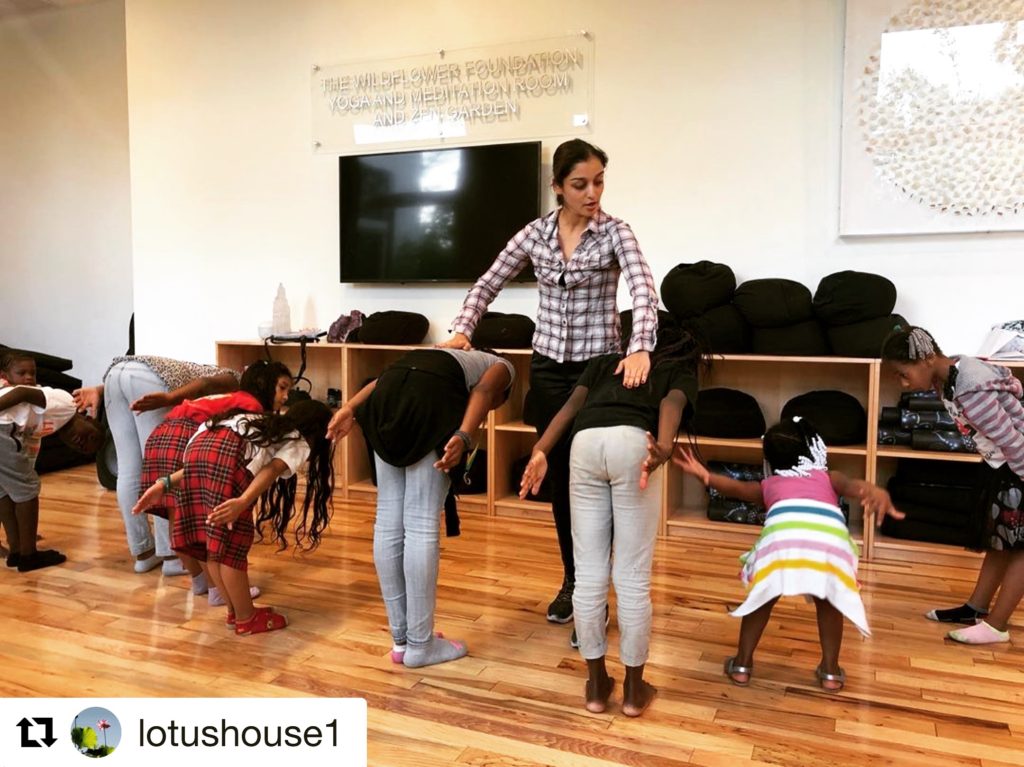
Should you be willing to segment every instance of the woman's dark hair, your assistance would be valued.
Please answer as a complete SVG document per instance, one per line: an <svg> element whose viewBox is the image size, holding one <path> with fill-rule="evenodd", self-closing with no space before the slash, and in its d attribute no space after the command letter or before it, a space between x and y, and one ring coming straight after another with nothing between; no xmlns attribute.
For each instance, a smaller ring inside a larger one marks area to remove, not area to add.
<svg viewBox="0 0 1024 767"><path fill-rule="evenodd" d="M273 410L278 380L283 377L292 379L293 377L288 367L279 361L258 360L249 365L242 374L239 389L255 397L267 412Z"/></svg>
<svg viewBox="0 0 1024 767"><path fill-rule="evenodd" d="M326 436L327 427L333 412L323 403L315 400L302 400L293 405L283 414L266 413L248 418L248 428L242 438L260 447L267 447L289 440L304 439L310 444L310 453L307 465L307 480L301 518L295 524L294 536L297 547L312 550L319 545L322 533L330 520L334 484L333 463L333 444ZM277 480L261 498L259 510L255 522L261 541L264 537L263 524L269 522L273 540L280 544L280 551L288 548L287 530L293 516L297 491L297 476ZM229 412L212 418L210 423L215 426L230 417Z"/></svg>
<svg viewBox="0 0 1024 767"><path fill-rule="evenodd" d="M608 162L608 156L603 150L581 139L575 139L559 144L554 153L552 163L552 170L553 182L561 187L571 171L578 163L586 161L592 157L597 158L605 168ZM559 206L565 202L562 194L556 194L556 199Z"/></svg>
<svg viewBox="0 0 1024 767"><path fill-rule="evenodd" d="M763 450L765 459L773 472L792 469L798 465L802 457L813 460L812 444L821 437L814 426L805 418L786 419L768 429L763 438Z"/></svg>
<svg viewBox="0 0 1024 767"><path fill-rule="evenodd" d="M931 334L923 328L911 326L906 328L898 327L889 334L882 343L881 355L882 361L893 362L915 362L939 355L943 353Z"/></svg>

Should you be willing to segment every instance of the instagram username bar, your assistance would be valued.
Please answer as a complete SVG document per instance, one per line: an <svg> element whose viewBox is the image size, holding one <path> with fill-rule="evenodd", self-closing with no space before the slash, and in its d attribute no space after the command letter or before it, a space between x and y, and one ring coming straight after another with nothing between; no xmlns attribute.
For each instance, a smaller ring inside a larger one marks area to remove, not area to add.
<svg viewBox="0 0 1024 767"><path fill-rule="evenodd" d="M10 764L30 764L34 767L90 767L86 760L118 755L110 764L144 764L148 767L181 767L183 757L189 767L224 767L236 758L239 764L280 764L281 756L303 767L367 767L367 701L356 698L0 698L0 767Z"/></svg>

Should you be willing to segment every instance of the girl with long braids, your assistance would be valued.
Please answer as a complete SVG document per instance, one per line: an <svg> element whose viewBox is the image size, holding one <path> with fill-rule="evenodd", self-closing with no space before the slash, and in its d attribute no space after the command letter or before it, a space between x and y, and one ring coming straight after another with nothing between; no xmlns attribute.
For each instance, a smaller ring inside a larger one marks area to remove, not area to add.
<svg viewBox="0 0 1024 767"><path fill-rule="evenodd" d="M724 672L733 684L747 687L753 673L753 655L778 599L783 596L804 596L815 603L822 656L815 673L821 688L830 693L842 690L847 680L839 662L845 615L865 636L870 634L857 581L857 550L839 506L838 495L859 498L866 512L874 512L879 522L887 514L899 518L903 515L893 509L888 493L871 484L828 469L826 445L808 420L796 417L772 426L762 437L766 477L762 482L737 480L710 472L690 451L679 445L672 462L723 495L766 506L769 511L761 534L751 549L740 558L743 563L741 577L748 590L747 599L731 614L742 618L737 653L725 661Z"/></svg>
<svg viewBox="0 0 1024 767"><path fill-rule="evenodd" d="M548 453L567 435L571 438L569 488L576 581L572 599L576 625L572 641L589 666L584 701L587 710L598 714L606 709L614 684L606 668L609 572L617 595L617 614L620 631L620 659L626 668L622 710L626 716L639 716L653 700L656 690L642 678L648 656L651 626L650 574L660 517L661 474L654 471L670 457L683 416L691 414L697 391L697 361L707 359L700 345L690 333L677 328L660 328L648 379L635 389L623 387L620 353L600 356L590 361L567 399L537 443L521 479L520 498L537 492L548 471Z"/></svg>
<svg viewBox="0 0 1024 767"><path fill-rule="evenodd" d="M1024 594L1024 410L1022 382L1006 368L967 356L946 357L929 332L917 326L894 331L883 343L882 359L905 390L936 390L962 433L972 437L983 460L968 549L986 552L973 593L963 606L928 611L925 617L939 622L968 624L967 628L950 631L948 637L960 643L979 644L1009 642L1008 622Z"/></svg>
<svg viewBox="0 0 1024 767"><path fill-rule="evenodd" d="M295 403L284 415L225 412L202 425L186 449L183 468L160 479L143 494L132 513L139 513L159 502L171 488L179 489L176 518L171 541L173 549L206 563L208 576L227 601L227 623L239 636L285 628L288 619L270 607L254 607L250 591L247 555L257 533L264 538L264 525L268 525L271 538L284 550L288 545L287 531L296 507L297 471L307 463L306 489L301 514L294 525L294 542L299 548L315 549L329 520L333 486L332 445L325 435L332 411L322 403L311 400ZM253 519L253 506L260 500L259 516Z"/></svg>

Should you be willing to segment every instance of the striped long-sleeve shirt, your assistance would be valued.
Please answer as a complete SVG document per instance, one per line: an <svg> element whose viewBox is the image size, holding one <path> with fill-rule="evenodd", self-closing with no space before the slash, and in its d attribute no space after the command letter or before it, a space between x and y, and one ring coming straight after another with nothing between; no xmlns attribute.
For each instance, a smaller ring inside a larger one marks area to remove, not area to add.
<svg viewBox="0 0 1024 767"><path fill-rule="evenodd" d="M620 331L616 298L619 274L623 273L632 298L633 320L631 339L626 352L652 351L655 345L658 300L651 271L628 224L600 210L591 220L570 260L564 260L558 238L558 209L534 221L514 236L489 269L470 290L460 312L453 323L452 330L471 337L481 316L503 287L531 262L538 280L539 303L533 347L536 352L556 361L584 361L621 350Z"/></svg>
<svg viewBox="0 0 1024 767"><path fill-rule="evenodd" d="M994 365L972 357L957 357L942 399L963 433L971 435L982 457L994 469L1005 463L1024 480L1024 405L1021 401L1024 391L1021 382L1005 367Z"/></svg>

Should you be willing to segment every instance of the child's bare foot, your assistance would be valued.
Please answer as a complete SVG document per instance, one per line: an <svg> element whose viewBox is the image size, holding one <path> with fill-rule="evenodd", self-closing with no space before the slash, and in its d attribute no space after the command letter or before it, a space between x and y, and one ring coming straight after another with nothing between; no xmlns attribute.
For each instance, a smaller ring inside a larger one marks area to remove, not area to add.
<svg viewBox="0 0 1024 767"><path fill-rule="evenodd" d="M611 694L614 688L615 680L606 674L597 678L588 679L585 686L586 708L590 713L601 713L605 711Z"/></svg>
<svg viewBox="0 0 1024 767"><path fill-rule="evenodd" d="M631 685L627 676L627 682L624 686L624 692L622 710L624 715L632 717L639 717L650 704L657 693L657 689L642 679Z"/></svg>

